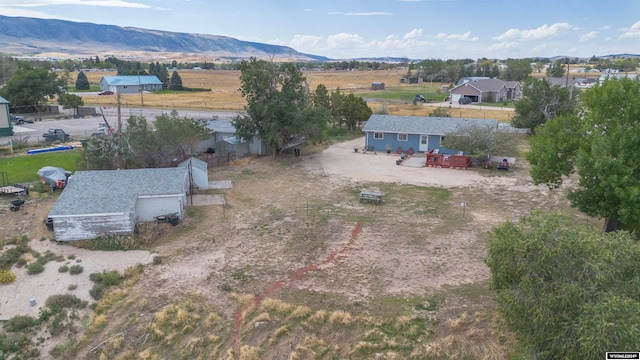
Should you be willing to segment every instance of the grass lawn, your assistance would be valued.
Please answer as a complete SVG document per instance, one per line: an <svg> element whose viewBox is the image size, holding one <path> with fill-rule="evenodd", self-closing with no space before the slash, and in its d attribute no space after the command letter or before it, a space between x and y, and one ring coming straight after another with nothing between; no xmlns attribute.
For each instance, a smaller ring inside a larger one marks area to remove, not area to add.
<svg viewBox="0 0 640 360"><path fill-rule="evenodd" d="M375 91L359 92L356 94L364 98L385 99L394 99L403 100L407 102L412 102L416 94L424 95L425 99L437 102L443 101L443 99L448 95L436 93L439 88L439 84L431 86L423 83L422 85L395 87L389 87L382 91Z"/></svg>
<svg viewBox="0 0 640 360"><path fill-rule="evenodd" d="M78 149L68 151L19 156L12 157L0 158L0 172L6 172L10 183L20 183L38 181L37 171L44 166L51 166L63 168L68 171L74 172L81 159L82 151Z"/></svg>

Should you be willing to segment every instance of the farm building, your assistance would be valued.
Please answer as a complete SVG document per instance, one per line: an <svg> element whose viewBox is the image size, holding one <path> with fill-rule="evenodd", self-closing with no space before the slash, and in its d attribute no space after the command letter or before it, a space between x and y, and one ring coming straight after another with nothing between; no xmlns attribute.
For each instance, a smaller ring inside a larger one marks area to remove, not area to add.
<svg viewBox="0 0 640 360"><path fill-rule="evenodd" d="M140 76L132 75L130 76L104 76L100 81L100 86L103 91L108 90L117 93L137 93L141 91L153 91L162 90L163 84L155 75L150 75Z"/></svg>
<svg viewBox="0 0 640 360"><path fill-rule="evenodd" d="M441 142L446 134L455 133L459 127L474 125L485 126L490 125L498 129L498 120L437 117L421 117L382 115L373 114L362 128L365 135L365 148L375 151L385 151L388 147L394 152L400 150L408 153L417 152L428 152L435 149L441 154L456 154L458 150L447 149L441 146Z"/></svg>
<svg viewBox="0 0 640 360"><path fill-rule="evenodd" d="M9 136L13 135L12 126L10 122L9 103L6 99L0 97L0 136Z"/></svg>
<svg viewBox="0 0 640 360"><path fill-rule="evenodd" d="M371 86L371 90L385 90L385 84L382 82L372 82Z"/></svg>
<svg viewBox="0 0 640 360"><path fill-rule="evenodd" d="M209 149L215 149L216 154L222 154L230 152L235 152L237 157L241 158L252 155L264 155L269 153L270 149L266 146L258 135L254 135L253 138L247 141L236 136L236 129L230 120L217 118L208 121L206 128L213 132L211 137L200 143L196 149L196 152L202 153Z"/></svg>
<svg viewBox="0 0 640 360"><path fill-rule="evenodd" d="M93 239L106 234L132 234L137 223L153 221L156 216L175 214L179 219L183 219L183 211L189 186L188 173L184 167L172 168L86 171L79 171L69 178L69 182L52 208L48 217L52 220L56 241L68 241Z"/></svg>
<svg viewBox="0 0 640 360"><path fill-rule="evenodd" d="M505 81L498 79L481 79L479 80L471 80L460 84L453 88L449 91L451 101L456 103L463 97L471 98L474 103L484 102L498 102L510 100L518 100L521 96L521 86L519 82L515 81Z"/></svg>
<svg viewBox="0 0 640 360"><path fill-rule="evenodd" d="M178 164L178 167L186 169L191 181L191 185L201 190L209 188L208 173L208 166L207 162L200 160L196 158L192 157Z"/></svg>

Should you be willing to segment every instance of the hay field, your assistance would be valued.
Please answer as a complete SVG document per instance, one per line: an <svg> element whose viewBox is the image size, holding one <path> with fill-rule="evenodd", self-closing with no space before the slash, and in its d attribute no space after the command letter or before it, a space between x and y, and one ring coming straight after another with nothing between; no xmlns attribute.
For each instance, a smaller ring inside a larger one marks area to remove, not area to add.
<svg viewBox="0 0 640 360"><path fill-rule="evenodd" d="M236 112L243 110L245 102L239 91L240 85L239 77L241 72L230 70L179 70L179 74L185 87L194 88L210 89L211 91L184 93L146 94L141 96L137 94L125 94L120 97L122 105L128 107L153 107L175 109L204 109ZM304 71L311 92L321 83L331 91L340 88L343 93L359 93L370 92L371 82L384 82L387 89L402 87L409 89L415 89L417 93L421 93L428 89L440 89L442 84L437 82L430 84L401 84L399 80L406 71L400 70L382 70L378 71ZM369 105L375 113L385 113L391 115L420 116L427 116L435 109L429 106L415 105L409 102L381 102L370 100ZM513 112L498 110L482 110L471 108L447 107L452 117L484 118L497 119L501 121L509 121ZM88 95L83 97L86 106L113 106L117 103L115 96L106 96ZM85 74L91 84L98 84L102 76L115 75L115 72L89 72ZM75 77L71 80L75 83Z"/></svg>

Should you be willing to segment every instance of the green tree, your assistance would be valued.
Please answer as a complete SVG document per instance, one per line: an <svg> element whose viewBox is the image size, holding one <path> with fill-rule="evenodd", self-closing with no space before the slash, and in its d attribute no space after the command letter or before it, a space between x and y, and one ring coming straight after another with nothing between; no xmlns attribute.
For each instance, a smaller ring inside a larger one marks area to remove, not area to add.
<svg viewBox="0 0 640 360"><path fill-rule="evenodd" d="M569 191L568 197L572 205L589 215L606 219L605 230L627 229L636 230L640 228L640 209L637 205L640 200L640 178L637 173L640 168L640 147L637 142L640 137L640 101L640 82L626 78L606 80L603 84L586 90L581 96L582 106L580 116L555 118L540 128L531 140L531 150L527 157L532 164L531 174L535 183L556 187L562 184L563 177L575 172L580 176L577 189Z"/></svg>
<svg viewBox="0 0 640 360"><path fill-rule="evenodd" d="M319 84L313 94L312 98L314 106L315 107L323 107L329 109L330 109L330 95L325 85L321 84Z"/></svg>
<svg viewBox="0 0 640 360"><path fill-rule="evenodd" d="M172 90L183 90L182 80L180 76L177 71L173 71L170 81L170 86L168 87Z"/></svg>
<svg viewBox="0 0 640 360"><path fill-rule="evenodd" d="M544 79L536 79L532 78L523 86L523 98L515 104L515 114L510 123L517 128L526 128L533 131L536 127L557 116L568 115L574 114L577 104L575 98L577 94L572 94L569 89L558 86L552 86L551 83Z"/></svg>
<svg viewBox="0 0 640 360"><path fill-rule="evenodd" d="M248 61L243 61L239 66L241 72L240 79L241 85L240 90L242 95L247 101L245 108L247 115L235 117L232 121L236 129L236 133L242 138L249 139L256 134L273 150L273 157L282 152L289 144L311 137L315 137L320 135L309 132L323 129L327 121L327 112L311 107L305 84L306 80L296 65L291 63L277 64L252 58ZM320 122L311 126L309 122Z"/></svg>
<svg viewBox="0 0 640 360"><path fill-rule="evenodd" d="M451 117L450 113L448 112L446 108L440 107L436 107L427 115L430 117Z"/></svg>
<svg viewBox="0 0 640 360"><path fill-rule="evenodd" d="M57 74L49 71L43 68L33 66L27 62L23 62L17 71L13 75L2 90L2 96L14 106L34 106L38 112L39 108L38 105L45 102L50 99L54 98L65 86L61 80L57 78Z"/></svg>
<svg viewBox="0 0 640 360"><path fill-rule="evenodd" d="M330 99L330 110L332 127L336 129L336 125L341 129L344 122L342 107L344 100L344 95L341 94L339 87L335 89L337 90L331 92Z"/></svg>
<svg viewBox="0 0 640 360"><path fill-rule="evenodd" d="M372 110L362 98L351 93L345 97L342 106L342 117L345 121L348 127L351 133L357 127L358 127L372 115Z"/></svg>
<svg viewBox="0 0 640 360"><path fill-rule="evenodd" d="M586 225L577 225L574 219L557 212L538 211L524 217L518 224L509 222L493 229L489 235L489 248L486 262L491 272L490 287L497 292L499 308L507 324L527 352L523 357L545 359L600 359L606 351L636 351L640 340L640 291L640 270L637 265L637 260L640 255L640 244L628 232L606 233L599 232Z"/></svg>
<svg viewBox="0 0 640 360"><path fill-rule="evenodd" d="M477 158L485 159L490 155L513 156L517 155L518 136L510 133L497 131L495 127L491 125L481 125L474 124L460 127L453 133L446 134L442 142L442 146L451 149L460 150Z"/></svg>
<svg viewBox="0 0 640 360"><path fill-rule="evenodd" d="M566 72L564 64L560 61L556 61L551 65L553 66L548 67L546 72L547 76L557 78L561 78L565 76Z"/></svg>
<svg viewBox="0 0 640 360"><path fill-rule="evenodd" d="M522 81L530 77L532 70L530 63L531 63L531 59L508 59L505 61L506 67L505 71L501 75L503 80L512 81Z"/></svg>
<svg viewBox="0 0 640 360"><path fill-rule="evenodd" d="M78 74L75 84L76 91L77 90L89 90L90 88L90 84L86 76L82 70Z"/></svg>
<svg viewBox="0 0 640 360"><path fill-rule="evenodd" d="M84 104L82 97L74 94L64 93L58 96L58 104L62 105L64 109L74 109L74 116L78 115L77 114L78 107L83 106Z"/></svg>

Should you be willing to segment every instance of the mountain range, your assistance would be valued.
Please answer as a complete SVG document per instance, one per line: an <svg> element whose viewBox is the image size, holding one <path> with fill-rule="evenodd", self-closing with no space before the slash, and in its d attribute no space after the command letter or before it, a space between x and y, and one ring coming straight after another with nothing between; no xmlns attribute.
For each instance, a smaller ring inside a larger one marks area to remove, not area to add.
<svg viewBox="0 0 640 360"><path fill-rule="evenodd" d="M289 47L244 41L224 36L170 32L137 28L74 22L61 20L0 16L0 47L4 53L15 56L33 56L47 54L65 54L71 56L134 53L142 54L159 53L177 53L194 57L201 56L208 59L241 59L250 57L276 59L286 61L329 61L327 57L301 53Z"/></svg>

